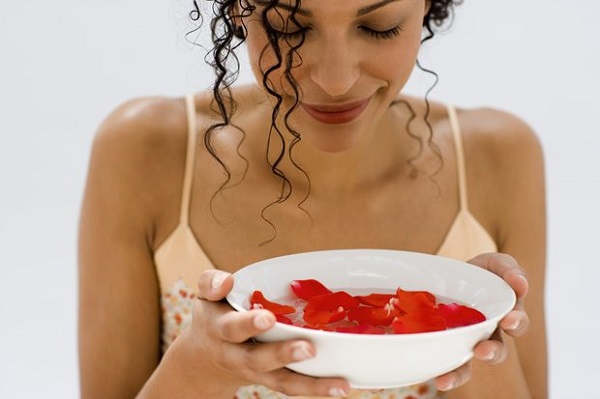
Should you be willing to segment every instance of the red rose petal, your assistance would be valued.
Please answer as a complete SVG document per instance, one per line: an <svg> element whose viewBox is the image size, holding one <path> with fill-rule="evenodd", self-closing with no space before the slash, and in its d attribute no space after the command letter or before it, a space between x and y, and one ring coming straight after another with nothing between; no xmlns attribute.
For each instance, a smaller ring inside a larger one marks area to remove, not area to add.
<svg viewBox="0 0 600 399"><path fill-rule="evenodd" d="M448 304L438 304L438 314L446 320L448 328L452 328L465 326L479 323L486 320L486 318L482 313L475 309L467 306L454 303Z"/></svg>
<svg viewBox="0 0 600 399"><path fill-rule="evenodd" d="M394 318L401 315L401 311L393 307L381 308L376 308L362 306L348 311L347 316L348 320L357 322L359 324L366 324L374 326L389 326Z"/></svg>
<svg viewBox="0 0 600 399"><path fill-rule="evenodd" d="M434 295L426 291L405 291L398 287L396 295L399 301L392 303L397 307L406 312L421 311L425 311L434 309L436 305L436 300Z"/></svg>
<svg viewBox="0 0 600 399"><path fill-rule="evenodd" d="M303 318L306 323L311 326L323 326L331 322L332 317L332 313L331 311L316 309L305 309L303 314Z"/></svg>
<svg viewBox="0 0 600 399"><path fill-rule="evenodd" d="M289 314L296 312L296 310L293 306L285 305L270 301L266 299L261 291L257 290L251 294L250 300L251 308L261 308L266 309L270 311L276 315L280 315Z"/></svg>
<svg viewBox="0 0 600 399"><path fill-rule="evenodd" d="M333 292L316 279L293 280L290 286L297 297L306 301L303 312L304 325L297 323L294 324L306 328L360 334L386 334L391 329L394 333L401 334L437 331L479 323L486 320L485 316L477 310L467 306L454 303L436 305L436 298L432 293L425 291L408 291L398 288L395 294L375 293L353 296L344 291ZM263 308L275 313L278 322L294 325L293 321L284 315L297 312L294 307L267 300L259 290L252 292L250 300L252 308Z"/></svg>
<svg viewBox="0 0 600 399"><path fill-rule="evenodd" d="M392 328L396 334L416 333L438 331L447 329L445 320L443 318L432 312L423 312L419 313L415 312L416 313L408 313L394 319L392 323Z"/></svg>
<svg viewBox="0 0 600 399"><path fill-rule="evenodd" d="M301 299L308 300L313 297L318 295L327 294L332 292L320 282L314 279L305 279L303 280L293 280L290 284L291 289L297 297Z"/></svg>
<svg viewBox="0 0 600 399"><path fill-rule="evenodd" d="M281 315L275 315L276 317L277 322L283 323L284 324L293 325L293 321L289 318L285 316L280 314Z"/></svg>
<svg viewBox="0 0 600 399"><path fill-rule="evenodd" d="M338 291L314 296L309 299L304 309L314 309L327 310L333 312L337 311L340 307L346 310L354 309L360 305L359 301L345 291Z"/></svg>
<svg viewBox="0 0 600 399"><path fill-rule="evenodd" d="M393 294L387 294L374 293L364 296L354 296L361 304L374 307L379 307L381 308L385 306L391 302L389 301L397 296Z"/></svg>

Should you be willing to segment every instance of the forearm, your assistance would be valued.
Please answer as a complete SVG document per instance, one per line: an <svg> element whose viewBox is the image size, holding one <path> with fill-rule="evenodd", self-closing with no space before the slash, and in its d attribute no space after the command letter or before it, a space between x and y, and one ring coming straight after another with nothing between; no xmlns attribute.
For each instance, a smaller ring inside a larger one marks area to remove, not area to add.
<svg viewBox="0 0 600 399"><path fill-rule="evenodd" d="M504 341L508 348L508 355L505 361L498 365L488 365L482 362L473 360L472 377L469 382L457 389L449 392L445 398L450 399L528 399L532 398L530 391L521 366L514 342L510 337L504 336Z"/></svg>

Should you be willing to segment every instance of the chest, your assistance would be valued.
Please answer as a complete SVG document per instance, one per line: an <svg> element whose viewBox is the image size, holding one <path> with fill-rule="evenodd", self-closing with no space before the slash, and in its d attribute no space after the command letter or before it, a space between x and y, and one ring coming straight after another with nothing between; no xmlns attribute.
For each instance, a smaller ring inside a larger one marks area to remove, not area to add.
<svg viewBox="0 0 600 399"><path fill-rule="evenodd" d="M367 190L349 195L333 195L326 198L316 196L294 196L281 203L273 202L277 197L268 190L258 190L251 184L243 184L221 192L215 196L209 194L208 188L195 190L190 215L190 226L202 248L216 267L232 272L250 263L267 258L293 253L329 249L352 248L383 248L435 253L440 247L458 212L458 194L455 186L443 179L435 183L425 177L408 185L396 187L392 185L375 190Z"/></svg>

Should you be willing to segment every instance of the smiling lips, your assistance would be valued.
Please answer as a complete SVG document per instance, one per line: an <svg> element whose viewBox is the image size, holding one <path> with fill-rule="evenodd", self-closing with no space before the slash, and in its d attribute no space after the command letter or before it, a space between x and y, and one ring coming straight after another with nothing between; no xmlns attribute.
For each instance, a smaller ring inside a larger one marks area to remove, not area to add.
<svg viewBox="0 0 600 399"><path fill-rule="evenodd" d="M310 105L303 103L301 104L304 110L313 118L320 122L330 124L341 124L350 122L359 117L369 104L370 98L356 102L339 105Z"/></svg>

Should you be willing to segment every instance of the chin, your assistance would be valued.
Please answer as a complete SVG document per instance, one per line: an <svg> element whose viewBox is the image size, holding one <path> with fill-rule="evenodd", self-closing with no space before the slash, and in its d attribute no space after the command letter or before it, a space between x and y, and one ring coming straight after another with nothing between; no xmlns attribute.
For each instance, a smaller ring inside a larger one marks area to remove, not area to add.
<svg viewBox="0 0 600 399"><path fill-rule="evenodd" d="M321 128L321 132L316 133L317 137L302 137L308 146L309 145L319 151L332 154L337 153L342 153L350 150L356 147L359 143L362 136L357 130L350 131L347 129L341 129Z"/></svg>

